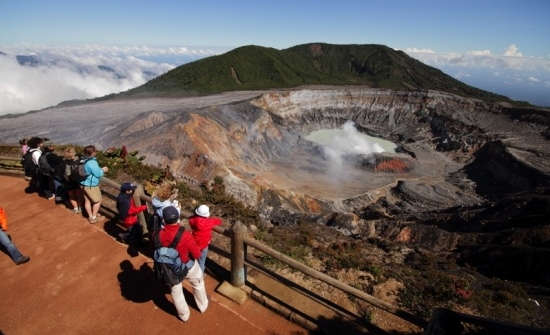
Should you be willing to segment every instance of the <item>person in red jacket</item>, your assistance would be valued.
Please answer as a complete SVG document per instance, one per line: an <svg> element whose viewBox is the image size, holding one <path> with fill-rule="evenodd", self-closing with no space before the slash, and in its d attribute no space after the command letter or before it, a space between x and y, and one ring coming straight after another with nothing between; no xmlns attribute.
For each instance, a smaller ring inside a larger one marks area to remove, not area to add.
<svg viewBox="0 0 550 335"><path fill-rule="evenodd" d="M133 199L134 192L137 186L132 183L122 183L120 193L117 199L117 207L119 214L119 218L122 224L127 228L127 233L119 233L119 238L125 242L132 243L140 242L143 234L143 229L138 222L138 214L146 210L147 206L146 205L136 206Z"/></svg>
<svg viewBox="0 0 550 335"><path fill-rule="evenodd" d="M216 217L210 218L210 213L208 205L201 205L195 209L195 215L189 219L189 223L191 228L194 239L201 251L199 262L200 267L203 272L205 271L205 263L211 238L211 233L213 228L218 225L222 223L221 219Z"/></svg>
<svg viewBox="0 0 550 335"><path fill-rule="evenodd" d="M184 279L188 279L192 287L195 302L201 313L205 312L208 306L208 299L206 293L203 275L197 260L200 255L200 251L193 237L189 231L184 231L178 243L175 248L178 252L181 260L188 270L187 274ZM163 209L163 218L165 225L163 229L159 232L159 241L162 246L167 247L171 244L180 228L179 212L175 207L170 206ZM171 294L180 319L185 322L190 318L190 311L185 299L182 288L181 282L171 287Z"/></svg>

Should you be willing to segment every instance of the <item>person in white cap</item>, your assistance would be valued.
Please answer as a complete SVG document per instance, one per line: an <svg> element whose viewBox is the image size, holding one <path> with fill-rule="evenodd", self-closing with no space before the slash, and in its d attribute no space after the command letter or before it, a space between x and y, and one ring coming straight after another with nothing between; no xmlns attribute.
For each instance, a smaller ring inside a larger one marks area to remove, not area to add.
<svg viewBox="0 0 550 335"><path fill-rule="evenodd" d="M211 238L211 234L212 230L215 226L220 225L222 222L220 218L210 217L210 211L208 206L203 204L195 209L195 215L190 218L189 222L192 232L194 238L201 251L199 262L201 269L204 273L205 267L205 263Z"/></svg>

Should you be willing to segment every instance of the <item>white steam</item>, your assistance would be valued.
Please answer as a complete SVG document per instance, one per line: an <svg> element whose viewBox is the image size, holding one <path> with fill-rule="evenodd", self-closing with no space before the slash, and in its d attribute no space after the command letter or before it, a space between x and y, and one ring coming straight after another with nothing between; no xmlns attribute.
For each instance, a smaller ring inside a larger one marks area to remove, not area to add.
<svg viewBox="0 0 550 335"><path fill-rule="evenodd" d="M384 151L394 152L396 145L391 142L381 139L369 136L358 131L353 121L347 121L340 129L324 129L312 132L305 138L321 145L325 154L330 161L340 165L343 164L344 157L350 155L370 155L376 153L386 152Z"/></svg>

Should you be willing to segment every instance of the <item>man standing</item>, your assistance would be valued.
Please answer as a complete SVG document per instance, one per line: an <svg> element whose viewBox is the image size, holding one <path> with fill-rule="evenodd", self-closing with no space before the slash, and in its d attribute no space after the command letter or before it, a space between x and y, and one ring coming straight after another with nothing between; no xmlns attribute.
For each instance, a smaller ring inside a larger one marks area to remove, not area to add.
<svg viewBox="0 0 550 335"><path fill-rule="evenodd" d="M186 276L176 283L168 283L165 279L165 282L171 286L171 294L180 319L185 322L190 318L190 311L183 293L181 280L188 279L192 287L194 298L197 306L202 313L208 308L208 301L205 286L201 269L197 260L200 256L200 251L190 232L186 231L178 233L179 230L185 229L179 225L180 220L178 211L174 206L170 206L163 209L164 228L159 233L158 238L161 246L166 247L170 246L175 238L179 237L179 241L175 247L183 264L187 271Z"/></svg>
<svg viewBox="0 0 550 335"><path fill-rule="evenodd" d="M84 148L85 161L84 168L87 176L85 180L81 182L81 187L83 191L85 201L84 205L90 223L96 223L98 214L102 199L101 191L99 185L101 177L108 171L107 167L100 168L96 158L96 148L92 144Z"/></svg>

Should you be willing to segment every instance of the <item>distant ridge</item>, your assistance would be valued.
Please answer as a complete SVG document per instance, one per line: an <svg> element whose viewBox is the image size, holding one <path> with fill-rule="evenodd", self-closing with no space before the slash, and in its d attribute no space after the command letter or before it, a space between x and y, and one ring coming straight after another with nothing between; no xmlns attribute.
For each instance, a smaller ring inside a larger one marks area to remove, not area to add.
<svg viewBox="0 0 550 335"><path fill-rule="evenodd" d="M280 50L253 45L240 47L221 55L206 58L180 66L152 80L141 86L122 93L117 96L178 96L201 95L236 90L250 90L274 88L287 88L305 85L366 85L376 88L386 88L398 90L440 90L467 97L472 97L490 101L511 101L509 98L473 87L459 81L446 74L411 57L402 51L398 51L383 45L337 45L321 43L311 43Z"/></svg>

